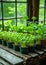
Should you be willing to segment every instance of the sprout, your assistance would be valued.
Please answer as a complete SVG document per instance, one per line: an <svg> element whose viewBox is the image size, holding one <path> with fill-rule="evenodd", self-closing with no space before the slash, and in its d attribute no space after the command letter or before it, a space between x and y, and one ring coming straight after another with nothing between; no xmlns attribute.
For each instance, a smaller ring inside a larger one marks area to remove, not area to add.
<svg viewBox="0 0 46 65"><path fill-rule="evenodd" d="M33 22L33 24L36 19L36 17L34 15L32 18Z"/></svg>

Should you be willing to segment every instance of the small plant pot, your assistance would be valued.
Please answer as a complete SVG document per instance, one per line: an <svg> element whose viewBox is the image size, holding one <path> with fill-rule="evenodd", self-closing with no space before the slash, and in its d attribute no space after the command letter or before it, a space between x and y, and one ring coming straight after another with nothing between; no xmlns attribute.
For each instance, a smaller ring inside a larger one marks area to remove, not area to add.
<svg viewBox="0 0 46 65"><path fill-rule="evenodd" d="M34 52L35 48L35 46L30 46L28 47L29 51L30 52Z"/></svg>
<svg viewBox="0 0 46 65"><path fill-rule="evenodd" d="M7 42L7 47L9 48L13 48L13 43L9 42Z"/></svg>
<svg viewBox="0 0 46 65"><path fill-rule="evenodd" d="M42 49L41 44L37 44L35 48L35 49L40 50Z"/></svg>
<svg viewBox="0 0 46 65"><path fill-rule="evenodd" d="M2 44L2 40L0 38L0 44Z"/></svg>
<svg viewBox="0 0 46 65"><path fill-rule="evenodd" d="M42 48L46 48L46 40L41 40L41 44Z"/></svg>
<svg viewBox="0 0 46 65"><path fill-rule="evenodd" d="M7 46L7 45L6 41L2 40L2 44L3 46Z"/></svg>
<svg viewBox="0 0 46 65"><path fill-rule="evenodd" d="M20 51L19 45L14 45L13 43L13 50L18 51Z"/></svg>
<svg viewBox="0 0 46 65"><path fill-rule="evenodd" d="M20 53L23 54L28 54L28 48L24 48L20 47Z"/></svg>

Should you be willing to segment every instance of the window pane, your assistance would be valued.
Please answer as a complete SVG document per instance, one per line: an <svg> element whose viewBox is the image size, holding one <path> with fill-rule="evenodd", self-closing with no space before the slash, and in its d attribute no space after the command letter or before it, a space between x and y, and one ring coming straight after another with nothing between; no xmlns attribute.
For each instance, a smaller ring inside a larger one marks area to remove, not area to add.
<svg viewBox="0 0 46 65"><path fill-rule="evenodd" d="M16 20L14 19L10 19L12 20L4 20L4 25L6 22L9 26L9 24L14 25L16 24Z"/></svg>
<svg viewBox="0 0 46 65"><path fill-rule="evenodd" d="M16 24L16 20L14 19L12 20L4 20L4 30L13 30L13 28L14 30L13 25L15 26ZM11 27L11 25L12 25L12 26Z"/></svg>
<svg viewBox="0 0 46 65"><path fill-rule="evenodd" d="M3 10L4 18L8 18L15 17L15 3L3 3Z"/></svg>
<svg viewBox="0 0 46 65"><path fill-rule="evenodd" d="M16 1L14 0L2 0L5 1Z"/></svg>
<svg viewBox="0 0 46 65"><path fill-rule="evenodd" d="M45 21L46 19L46 7L45 9Z"/></svg>
<svg viewBox="0 0 46 65"><path fill-rule="evenodd" d="M39 9L39 21L44 21L44 8L40 8L42 9Z"/></svg>
<svg viewBox="0 0 46 65"><path fill-rule="evenodd" d="M19 1L28 1L26 0L16 0Z"/></svg>
<svg viewBox="0 0 46 65"><path fill-rule="evenodd" d="M22 17L22 19L17 19L17 26L26 26L26 19L25 21Z"/></svg>
<svg viewBox="0 0 46 65"><path fill-rule="evenodd" d="M0 30L2 30L2 21L0 19Z"/></svg>
<svg viewBox="0 0 46 65"><path fill-rule="evenodd" d="M27 6L26 3L18 3L17 6L17 17L22 17L23 15L23 17L27 15L27 11L26 10Z"/></svg>
<svg viewBox="0 0 46 65"><path fill-rule="evenodd" d="M0 18L2 18L1 12L2 14L1 9L1 2L0 4Z"/></svg>
<svg viewBox="0 0 46 65"><path fill-rule="evenodd" d="M45 1L45 23L46 21L46 0Z"/></svg>
<svg viewBox="0 0 46 65"><path fill-rule="evenodd" d="M44 7L45 0L40 0L40 7Z"/></svg>

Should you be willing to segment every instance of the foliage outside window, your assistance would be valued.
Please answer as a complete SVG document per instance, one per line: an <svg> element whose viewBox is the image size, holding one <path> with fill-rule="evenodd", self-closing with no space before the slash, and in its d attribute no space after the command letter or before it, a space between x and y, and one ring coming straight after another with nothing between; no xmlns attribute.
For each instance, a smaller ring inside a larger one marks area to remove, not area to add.
<svg viewBox="0 0 46 65"><path fill-rule="evenodd" d="M45 22L45 8L46 10L45 6L46 8L45 2L46 4L45 0L40 0L39 11L39 21L41 22Z"/></svg>
<svg viewBox="0 0 46 65"><path fill-rule="evenodd" d="M0 20L3 20L4 23L8 21L8 20L12 20L12 23L15 25L21 25L25 24L26 26L26 20L27 19L23 20L23 17L27 16L27 0L0 0Z"/></svg>

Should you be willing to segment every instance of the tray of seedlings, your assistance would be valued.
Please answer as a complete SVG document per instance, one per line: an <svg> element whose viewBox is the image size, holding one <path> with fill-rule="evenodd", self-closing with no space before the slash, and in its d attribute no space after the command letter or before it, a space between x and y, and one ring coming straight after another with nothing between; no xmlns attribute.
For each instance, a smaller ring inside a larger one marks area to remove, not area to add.
<svg viewBox="0 0 46 65"><path fill-rule="evenodd" d="M31 23L28 27L18 27L18 28L15 28L15 31L14 32L11 32L11 31L0 31L0 49L6 50L5 51L8 51L9 53L12 53L13 55L16 55L16 56L21 58L24 59L25 63L28 65L28 64L34 63L34 64L37 62L38 64L41 61L46 58L46 25L43 24L39 24L37 25L36 23ZM16 31L16 32L15 32Z"/></svg>

